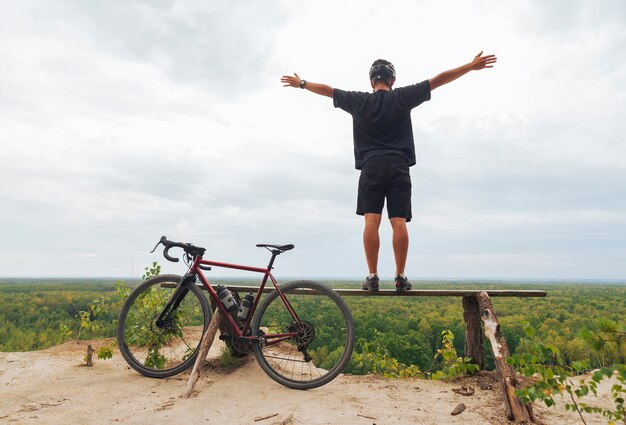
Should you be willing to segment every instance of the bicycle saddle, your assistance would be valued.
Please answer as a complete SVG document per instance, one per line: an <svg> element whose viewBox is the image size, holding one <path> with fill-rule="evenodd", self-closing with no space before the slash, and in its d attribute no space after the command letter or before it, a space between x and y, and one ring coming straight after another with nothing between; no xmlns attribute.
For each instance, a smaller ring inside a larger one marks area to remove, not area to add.
<svg viewBox="0 0 626 425"><path fill-rule="evenodd" d="M256 247L271 248L276 249L282 252L284 252L292 249L296 247L292 244L284 245L263 244L262 244L257 244Z"/></svg>

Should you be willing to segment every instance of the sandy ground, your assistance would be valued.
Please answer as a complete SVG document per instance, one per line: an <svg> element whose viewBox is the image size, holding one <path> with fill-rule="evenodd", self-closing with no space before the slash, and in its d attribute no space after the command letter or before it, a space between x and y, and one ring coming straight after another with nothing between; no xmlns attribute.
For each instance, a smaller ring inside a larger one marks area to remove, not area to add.
<svg viewBox="0 0 626 425"><path fill-rule="evenodd" d="M204 368L193 398L183 399L189 372L167 379L154 379L143 377L128 367L118 351L110 360L96 362L93 368L81 366L87 343L73 342L41 351L24 353L0 353L0 423L17 424L104 424L115 423L138 424L257 424L261 425L316 424L506 424L504 405L497 383L493 381L493 389L480 390L478 380L489 382L492 378L488 375L463 379L457 382L445 382L411 379L396 380L373 376L341 376L323 387L307 391L291 390L276 383L263 373L253 357L236 370L227 373L208 366ZM582 423L576 414L564 410L562 401L559 408L548 409L537 405L534 410L538 422L546 424L577 424ZM451 389L470 385L476 390L473 396L458 395ZM587 424L607 424L603 417L586 415ZM451 412L460 402L467 406L461 414L452 417ZM217 341L208 356L215 358L219 353L221 341ZM94 346L99 347L103 341L95 341ZM608 387L601 391L608 394Z"/></svg>

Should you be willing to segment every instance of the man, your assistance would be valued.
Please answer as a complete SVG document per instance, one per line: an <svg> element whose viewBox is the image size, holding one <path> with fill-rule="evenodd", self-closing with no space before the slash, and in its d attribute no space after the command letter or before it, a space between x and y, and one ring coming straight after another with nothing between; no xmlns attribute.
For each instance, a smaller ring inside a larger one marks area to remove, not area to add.
<svg viewBox="0 0 626 425"><path fill-rule="evenodd" d="M472 61L457 68L442 72L435 77L413 85L392 89L396 79L395 67L389 62L380 58L371 65L369 76L373 93L346 91L301 79L295 72L293 76L284 76L280 79L284 86L305 89L317 94L333 98L334 106L352 114L355 167L361 171L359 182L356 214L364 216L365 222L363 241L369 273L362 285L363 290L377 291L379 287L378 264L379 242L379 227L381 222L383 206L386 198L388 215L392 229L392 242L396 267L395 286L397 291L411 290L411 284L405 274L405 268L408 252L409 239L406 225L411 219L411 184L409 168L416 164L415 151L410 112L414 108L431 98L431 91L460 77L473 70L492 68L497 59L494 55L482 56L482 50Z"/></svg>

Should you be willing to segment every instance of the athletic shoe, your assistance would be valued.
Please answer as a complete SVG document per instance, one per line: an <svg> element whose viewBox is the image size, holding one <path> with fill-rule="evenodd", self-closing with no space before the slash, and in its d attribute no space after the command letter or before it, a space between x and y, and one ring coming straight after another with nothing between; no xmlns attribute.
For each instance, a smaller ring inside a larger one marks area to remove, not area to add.
<svg viewBox="0 0 626 425"><path fill-rule="evenodd" d="M368 276L362 284L362 289L368 291L378 291L379 289L379 279L378 275L374 275L376 276L370 277Z"/></svg>
<svg viewBox="0 0 626 425"><path fill-rule="evenodd" d="M395 277L395 283L396 291L400 291L411 290L412 286L411 284L406 277L402 277L398 275L398 276Z"/></svg>

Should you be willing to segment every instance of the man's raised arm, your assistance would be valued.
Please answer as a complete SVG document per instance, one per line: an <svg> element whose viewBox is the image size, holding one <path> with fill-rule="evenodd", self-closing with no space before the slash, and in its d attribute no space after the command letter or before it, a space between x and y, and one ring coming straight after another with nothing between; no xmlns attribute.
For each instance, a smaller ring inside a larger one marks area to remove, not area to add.
<svg viewBox="0 0 626 425"><path fill-rule="evenodd" d="M441 73L433 78L429 79L430 87L431 91L460 77L473 70L480 70L486 68L493 68L493 64L498 60L495 55L482 56L482 50L471 62L461 66Z"/></svg>
<svg viewBox="0 0 626 425"><path fill-rule="evenodd" d="M328 85L310 82L303 80L299 77L297 73L294 73L294 76L288 76L286 75L281 78L281 83L282 81L284 87L288 87L301 88L308 90L314 93L332 98L334 89Z"/></svg>

